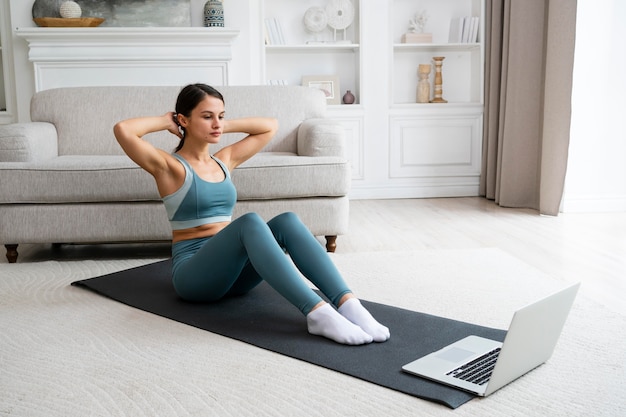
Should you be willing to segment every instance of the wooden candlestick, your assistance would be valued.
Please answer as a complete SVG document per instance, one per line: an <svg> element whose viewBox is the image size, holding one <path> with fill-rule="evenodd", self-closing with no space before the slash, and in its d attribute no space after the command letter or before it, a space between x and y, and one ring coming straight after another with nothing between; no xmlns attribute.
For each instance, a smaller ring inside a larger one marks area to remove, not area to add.
<svg viewBox="0 0 626 417"><path fill-rule="evenodd" d="M443 85L442 74L442 67L443 61L446 57L432 57L435 65L435 70L434 93L434 98L430 101L433 103L447 103L447 100L443 99L442 94L443 96L443 90L442 83Z"/></svg>

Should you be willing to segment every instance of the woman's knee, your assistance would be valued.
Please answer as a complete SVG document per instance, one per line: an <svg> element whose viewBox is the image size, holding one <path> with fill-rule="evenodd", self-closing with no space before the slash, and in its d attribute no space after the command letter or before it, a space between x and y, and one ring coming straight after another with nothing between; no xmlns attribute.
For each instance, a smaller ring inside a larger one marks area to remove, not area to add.
<svg viewBox="0 0 626 417"><path fill-rule="evenodd" d="M297 214L293 212L285 212L278 215L269 221L268 224L272 227L277 227L281 228L286 226L286 227L290 228L296 225L302 225L302 222Z"/></svg>
<svg viewBox="0 0 626 417"><path fill-rule="evenodd" d="M266 228L267 226L265 222L259 214L252 212L246 213L241 216L235 220L239 223L242 228L255 228L259 227Z"/></svg>

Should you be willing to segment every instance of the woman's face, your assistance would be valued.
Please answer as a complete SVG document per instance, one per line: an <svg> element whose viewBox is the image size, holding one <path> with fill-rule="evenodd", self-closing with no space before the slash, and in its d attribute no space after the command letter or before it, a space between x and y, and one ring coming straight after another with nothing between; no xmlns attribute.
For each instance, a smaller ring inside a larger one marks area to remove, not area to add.
<svg viewBox="0 0 626 417"><path fill-rule="evenodd" d="M186 130L186 139L197 140L209 143L218 143L222 134L224 125L224 104L220 99L207 95L192 111L190 117L184 117L183 115L179 121Z"/></svg>

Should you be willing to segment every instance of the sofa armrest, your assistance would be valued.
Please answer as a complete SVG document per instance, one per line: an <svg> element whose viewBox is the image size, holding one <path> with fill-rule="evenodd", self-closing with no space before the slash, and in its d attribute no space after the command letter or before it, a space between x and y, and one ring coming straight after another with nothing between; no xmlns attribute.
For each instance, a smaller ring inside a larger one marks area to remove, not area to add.
<svg viewBox="0 0 626 417"><path fill-rule="evenodd" d="M28 123L18 123L0 126L0 162L29 162L51 158L58 155L58 138L56 129L53 124L45 122L30 122Z"/></svg>
<svg viewBox="0 0 626 417"><path fill-rule="evenodd" d="M313 119L308 119L302 122L298 129L297 140L297 154L303 156L336 156L345 157L347 154L346 148L345 131L341 125L334 120L323 118L315 118Z"/></svg>

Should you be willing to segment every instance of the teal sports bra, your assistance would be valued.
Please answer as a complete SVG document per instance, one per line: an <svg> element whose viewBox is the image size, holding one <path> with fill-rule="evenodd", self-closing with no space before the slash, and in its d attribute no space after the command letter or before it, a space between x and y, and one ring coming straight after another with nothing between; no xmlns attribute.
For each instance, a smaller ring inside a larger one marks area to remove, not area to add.
<svg viewBox="0 0 626 417"><path fill-rule="evenodd" d="M196 227L201 225L227 221L231 220L237 197L236 189L231 179L230 173L224 163L215 157L211 156L221 167L225 175L225 179L220 182L208 182L199 177L188 162L177 153L171 154L182 163L185 169L185 179L183 185L175 192L162 198L172 229L178 230Z"/></svg>

